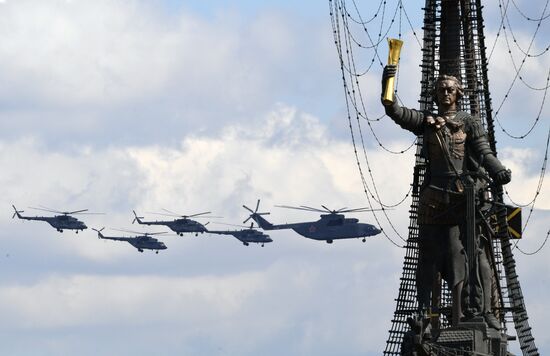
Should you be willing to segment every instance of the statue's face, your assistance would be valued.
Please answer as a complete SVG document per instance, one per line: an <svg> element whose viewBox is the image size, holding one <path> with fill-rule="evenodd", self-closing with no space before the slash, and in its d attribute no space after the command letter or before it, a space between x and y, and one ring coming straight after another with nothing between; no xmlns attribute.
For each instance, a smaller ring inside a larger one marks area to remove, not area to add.
<svg viewBox="0 0 550 356"><path fill-rule="evenodd" d="M436 92L438 103L441 105L449 106L456 103L458 96L458 92L456 87L456 83L452 80L443 80L438 83L437 91Z"/></svg>

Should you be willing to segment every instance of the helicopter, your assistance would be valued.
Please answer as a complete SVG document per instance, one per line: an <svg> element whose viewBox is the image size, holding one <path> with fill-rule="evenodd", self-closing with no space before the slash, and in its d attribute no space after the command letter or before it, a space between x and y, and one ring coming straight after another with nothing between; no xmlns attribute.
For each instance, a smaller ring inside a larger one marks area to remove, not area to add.
<svg viewBox="0 0 550 356"><path fill-rule="evenodd" d="M342 213L372 211L372 209L363 208L353 209L344 208L337 210L331 210L322 204L322 209L305 206L296 207L283 205L277 207L323 213L320 219L316 221L274 225L261 216L264 215L269 215L269 212L258 213L260 201L259 198L255 210L251 209L245 205L242 206L252 214L242 223L246 223L249 219L253 219L263 230L270 230L291 229L303 236L311 239L325 241L330 244L337 239L362 238L362 242L366 242L366 237L379 234L381 230L370 224L364 223L360 223L356 218L346 218Z"/></svg>
<svg viewBox="0 0 550 356"><path fill-rule="evenodd" d="M155 238L151 237L151 235L156 235L163 234L166 232L151 233L133 232L135 231L117 230L118 231L141 234L133 237L116 237L106 236L101 233L105 228L97 229L91 228L98 233L98 238L103 239L113 240L120 241L126 241L134 247L140 252L144 252L145 249L155 250L155 253L158 254L159 250L163 250L167 249L166 245L162 242Z"/></svg>
<svg viewBox="0 0 550 356"><path fill-rule="evenodd" d="M250 227L245 229L231 231L231 230L225 231L227 230L218 231L208 230L207 232L212 234L229 235L233 236L242 242L245 246L249 246L249 243L260 243L263 248L265 243L269 243L273 241L268 235L254 228L253 223L251 223ZM235 226L240 226L239 224Z"/></svg>
<svg viewBox="0 0 550 356"><path fill-rule="evenodd" d="M210 214L212 212L207 212L199 213L191 215L180 215L165 209L163 209L166 213L154 213L161 215L177 217L178 218L174 220L164 221L142 221L143 217L137 215L135 211L133 211L135 217L132 223L138 222L138 224L151 225L164 225L168 227L182 237L184 233L195 233L195 236L198 236L198 233L203 233L207 231L205 226L209 223L203 224L189 218L198 217L204 218L206 214Z"/></svg>
<svg viewBox="0 0 550 356"><path fill-rule="evenodd" d="M56 215L52 217L38 216L24 216L20 214L24 212L23 210L18 210L13 204L12 206L15 211L12 217L14 219L16 215L19 219L28 220L45 221L53 227L59 232L63 232L64 229L69 230L76 230L77 234L79 230L82 231L88 228L85 223L70 215L73 214L78 214L86 212L88 209L79 210L68 212L63 212L47 208L36 208L30 207L33 209L55 213L61 215ZM88 214L101 214L99 213L85 213Z"/></svg>

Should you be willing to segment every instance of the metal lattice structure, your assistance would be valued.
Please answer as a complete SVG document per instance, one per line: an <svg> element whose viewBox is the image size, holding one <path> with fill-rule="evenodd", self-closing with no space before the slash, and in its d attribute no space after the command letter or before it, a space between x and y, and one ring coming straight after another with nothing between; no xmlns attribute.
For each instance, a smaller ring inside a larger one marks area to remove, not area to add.
<svg viewBox="0 0 550 356"><path fill-rule="evenodd" d="M426 0L424 10L421 89L419 102L421 110L434 112L431 90L439 74L450 74L459 77L465 86L465 95L461 104L461 109L481 118L487 130L492 151L497 152L487 69L487 62L481 0ZM406 319L417 311L416 290L416 271L418 260L418 231L417 216L419 196L419 189L425 179L426 163L420 153L423 138L419 137L416 153L416 160L413 176L409 231L403 265L403 270L392 324L386 344L384 355L400 355L403 338L409 328ZM523 355L534 356L539 355L529 324L520 284L515 268L515 262L507 229L500 228L498 237L492 241L494 271L495 275L494 287L499 299L498 305L504 330L509 322L513 322ZM444 281L438 303L443 311L451 306L451 297ZM506 226L506 211L503 205L497 213L497 219L501 228ZM493 192L495 201L503 203L502 190ZM450 325L446 317L441 317L441 328Z"/></svg>

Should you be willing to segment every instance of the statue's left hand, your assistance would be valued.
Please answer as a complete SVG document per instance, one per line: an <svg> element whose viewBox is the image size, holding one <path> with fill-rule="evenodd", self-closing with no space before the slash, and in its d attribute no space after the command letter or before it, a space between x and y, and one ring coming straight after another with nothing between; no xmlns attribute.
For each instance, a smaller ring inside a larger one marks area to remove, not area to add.
<svg viewBox="0 0 550 356"><path fill-rule="evenodd" d="M502 169L504 170L499 171L494 178L494 179L497 184L504 185L510 182L511 180L511 170L507 169Z"/></svg>

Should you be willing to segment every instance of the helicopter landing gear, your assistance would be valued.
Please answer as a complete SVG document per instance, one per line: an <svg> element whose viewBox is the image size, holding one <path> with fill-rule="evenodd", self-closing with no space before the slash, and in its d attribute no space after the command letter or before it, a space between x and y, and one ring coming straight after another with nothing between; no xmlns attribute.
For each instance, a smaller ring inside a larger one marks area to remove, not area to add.
<svg viewBox="0 0 550 356"><path fill-rule="evenodd" d="M366 238L363 238L362 241L364 244L366 242Z"/></svg>
<svg viewBox="0 0 550 356"><path fill-rule="evenodd" d="M247 242L243 242L243 243L245 246L249 246L249 243Z"/></svg>
<svg viewBox="0 0 550 356"><path fill-rule="evenodd" d="M198 233L195 233L195 236L198 237Z"/></svg>
<svg viewBox="0 0 550 356"><path fill-rule="evenodd" d="M264 247L264 243L263 244L262 242L261 247Z"/></svg>
<svg viewBox="0 0 550 356"><path fill-rule="evenodd" d="M160 252L158 250L154 253L158 254Z"/></svg>
<svg viewBox="0 0 550 356"><path fill-rule="evenodd" d="M61 229L57 229L58 232L62 233L64 231Z"/></svg>
<svg viewBox="0 0 550 356"><path fill-rule="evenodd" d="M331 239L325 241L329 244L332 244L333 242L333 240Z"/></svg>
<svg viewBox="0 0 550 356"><path fill-rule="evenodd" d="M144 252L143 249L138 249L139 252L142 253Z"/></svg>
<svg viewBox="0 0 550 356"><path fill-rule="evenodd" d="M177 235L182 236L183 236L183 233L180 233Z"/></svg>
<svg viewBox="0 0 550 356"><path fill-rule="evenodd" d="M74 231L77 233L75 234L78 234L78 230Z"/></svg>

